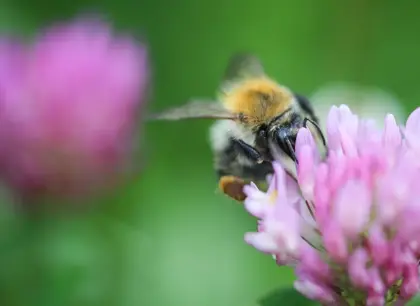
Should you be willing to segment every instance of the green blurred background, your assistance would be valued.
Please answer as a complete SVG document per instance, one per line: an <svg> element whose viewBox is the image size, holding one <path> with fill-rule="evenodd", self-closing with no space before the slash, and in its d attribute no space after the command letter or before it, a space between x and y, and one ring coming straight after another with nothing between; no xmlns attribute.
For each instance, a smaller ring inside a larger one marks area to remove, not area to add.
<svg viewBox="0 0 420 306"><path fill-rule="evenodd" d="M74 216L44 216L41 230L38 223L36 230L29 225L24 235L17 230L21 221L6 204L3 208L0 236L0 305L68 305L233 306L254 306L259 298L276 288L293 284L293 272L285 268L277 268L272 258L259 253L244 243L243 234L256 228L256 222L241 206L218 193L208 142L208 129L210 122L170 122L145 125L143 172L107 199L101 210ZM159 110L171 105L181 104L191 97L213 97L228 59L233 52L244 50L252 51L261 57L270 75L299 92L308 95L329 82L340 81L379 87L397 96L406 111L411 111L420 101L419 70L419 3L388 0L319 1L249 0L194 0L162 1L104 0L100 1L0 0L0 28L2 32L30 36L38 29L59 20L72 18L84 13L98 12L107 16L119 30L129 32L148 42L153 70L152 94L148 109ZM280 305L292 305L292 301L283 301Z"/></svg>

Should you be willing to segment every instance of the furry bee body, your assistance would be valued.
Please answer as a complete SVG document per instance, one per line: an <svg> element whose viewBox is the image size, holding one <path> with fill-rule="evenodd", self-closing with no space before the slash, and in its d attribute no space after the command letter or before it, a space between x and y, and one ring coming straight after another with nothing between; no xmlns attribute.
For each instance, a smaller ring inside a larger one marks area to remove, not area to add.
<svg viewBox="0 0 420 306"><path fill-rule="evenodd" d="M171 109L152 117L153 119L172 120L199 118L218 119L212 126L210 130L210 141L214 156L214 167L219 181L219 185L223 192L238 200L244 200L244 195L241 187L247 181L261 182L266 180L267 175L272 174L273 146L279 148L283 155L296 162L294 147L298 130L311 123L320 139L325 145L325 140L318 126L318 120L310 103L306 98L293 92L267 76L258 58L247 54L237 54L231 58L226 70L217 102L208 103L197 101L193 101L178 108Z"/></svg>
<svg viewBox="0 0 420 306"><path fill-rule="evenodd" d="M264 137L259 137L260 132L265 130L265 134L269 134L279 126L290 131L296 131L304 125L304 119L309 117L313 122L318 123L318 120L313 111L308 101L304 97L294 94L290 96L290 111L278 113L267 121L262 120L253 126L239 123L235 121L219 120L214 123L210 129L210 142L214 155L214 167L219 179L223 176L235 176L247 180L257 182L265 180L268 175L273 173L272 162L273 156ZM239 145L238 140L255 149L260 153L261 159L257 160L242 150L243 144ZM295 137L291 136L291 141L294 148ZM285 153L289 153L284 149Z"/></svg>

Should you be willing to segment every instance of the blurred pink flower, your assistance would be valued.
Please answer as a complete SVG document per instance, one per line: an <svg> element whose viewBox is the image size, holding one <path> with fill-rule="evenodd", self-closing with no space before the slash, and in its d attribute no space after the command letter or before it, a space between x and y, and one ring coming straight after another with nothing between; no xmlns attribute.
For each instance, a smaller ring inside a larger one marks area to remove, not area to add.
<svg viewBox="0 0 420 306"><path fill-rule="evenodd" d="M297 167L297 179L291 192L285 184L291 180L278 161L274 163L275 174L271 181L269 190L265 194L254 185L245 187L246 198L245 206L248 211L259 219L258 232L246 234L245 240L259 250L273 255L280 265L295 266L297 277L295 288L308 297L319 301L324 305L386 305L392 305L397 302L401 305L412 298L420 289L418 264L420 255L420 224L416 220L420 219L420 165L418 157L420 153L418 136L420 132L420 108L414 111L408 118L403 136L392 114L386 116L383 130L376 128L371 121L361 119L352 113L346 105L332 107L328 115L327 132L329 143L328 157L322 158L319 154L309 129L301 128L296 143L296 150L299 163ZM296 190L300 191L297 198Z"/></svg>
<svg viewBox="0 0 420 306"><path fill-rule="evenodd" d="M0 175L5 182L21 194L30 195L75 195L89 193L98 188L103 188L113 183L129 165L133 147L135 142L137 120L145 100L145 94L148 78L147 53L145 47L133 41L130 37L114 36L110 27L100 21L83 20L70 24L61 24L47 30L37 37L36 41L29 46L14 41L0 40Z"/></svg>

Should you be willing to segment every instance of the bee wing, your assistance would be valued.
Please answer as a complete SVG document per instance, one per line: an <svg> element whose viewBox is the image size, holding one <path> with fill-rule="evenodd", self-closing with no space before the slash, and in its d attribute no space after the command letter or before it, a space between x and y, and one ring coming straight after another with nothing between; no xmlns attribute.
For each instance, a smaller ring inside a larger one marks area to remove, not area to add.
<svg viewBox="0 0 420 306"><path fill-rule="evenodd" d="M260 77L265 75L264 68L259 58L252 54L248 53L238 53L233 55L230 59L226 68L222 84L222 91L228 90L235 84L243 80L248 79L252 77Z"/></svg>
<svg viewBox="0 0 420 306"><path fill-rule="evenodd" d="M149 115L148 118L150 120L172 120L195 119L221 119L234 120L238 117L224 108L222 104L214 101L206 101L194 100L179 107L171 108L159 113Z"/></svg>

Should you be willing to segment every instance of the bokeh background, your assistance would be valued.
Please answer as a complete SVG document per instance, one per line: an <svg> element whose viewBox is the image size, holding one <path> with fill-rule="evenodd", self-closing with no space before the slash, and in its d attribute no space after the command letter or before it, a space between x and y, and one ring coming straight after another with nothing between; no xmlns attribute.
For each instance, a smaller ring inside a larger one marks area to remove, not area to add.
<svg viewBox="0 0 420 306"><path fill-rule="evenodd" d="M286 268L278 268L270 257L259 253L244 243L243 234L256 228L256 221L245 212L242 206L218 193L208 141L208 128L211 122L189 122L150 123L144 126L142 172L114 193L105 198L101 209L75 215L61 214L42 216L41 229L38 221L35 229L27 221L25 234L17 230L22 221L7 204L7 192L3 192L0 221L0 305L51 306L56 305L181 306L254 306L260 298L276 288L293 286L293 272ZM38 0L0 0L0 33L24 35L29 38L39 29L57 21L71 19L82 14L99 13L105 15L119 30L128 32L147 42L150 52L153 70L151 94L148 109L154 111L182 103L192 97L213 97L228 59L236 51L251 51L261 57L270 75L297 91L310 97L336 83L351 85L352 98L340 100L340 90L328 98L328 103L348 103L371 117L392 111L402 120L417 106L420 99L420 43L418 33L420 4L387 0L318 1L250 0L142 0L60 1ZM314 102L323 117L327 109L322 100L323 95L318 94ZM360 91L372 90L371 99L360 98ZM277 305L291 305L303 303L285 299Z"/></svg>

